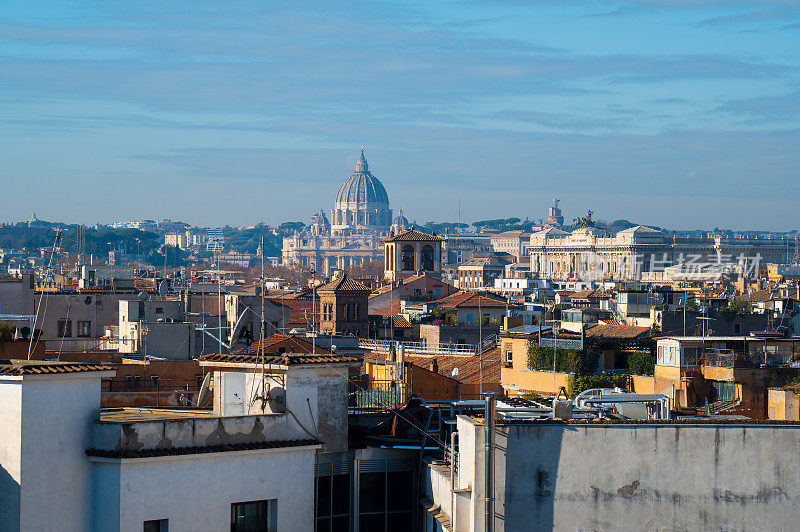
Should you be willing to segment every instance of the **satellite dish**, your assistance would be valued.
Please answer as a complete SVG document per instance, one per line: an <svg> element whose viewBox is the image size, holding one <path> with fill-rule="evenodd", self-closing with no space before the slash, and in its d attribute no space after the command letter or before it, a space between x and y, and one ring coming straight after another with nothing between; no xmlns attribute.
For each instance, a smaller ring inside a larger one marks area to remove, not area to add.
<svg viewBox="0 0 800 532"><path fill-rule="evenodd" d="M142 292L139 293L138 296L139 301L147 301L149 298L149 296L147 292L142 291Z"/></svg>
<svg viewBox="0 0 800 532"><path fill-rule="evenodd" d="M162 280L159 284L158 289L159 295L163 297L164 296L166 296L169 288L166 280Z"/></svg>
<svg viewBox="0 0 800 532"><path fill-rule="evenodd" d="M336 353L337 348L335 344L334 346L333 343L330 348L331 352Z"/></svg>
<svg viewBox="0 0 800 532"><path fill-rule="evenodd" d="M455 366L451 372L451 377L453 378L457 378L459 374L459 368Z"/></svg>
<svg viewBox="0 0 800 532"><path fill-rule="evenodd" d="M207 372L205 376L202 383L198 396L197 405L201 408L210 396L210 386L211 372Z"/></svg>

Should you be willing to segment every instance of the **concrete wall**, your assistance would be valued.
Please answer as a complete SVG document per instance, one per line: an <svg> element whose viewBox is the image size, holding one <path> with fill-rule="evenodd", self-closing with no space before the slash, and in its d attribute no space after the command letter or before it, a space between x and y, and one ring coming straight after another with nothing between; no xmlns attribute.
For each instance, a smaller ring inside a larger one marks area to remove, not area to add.
<svg viewBox="0 0 800 532"><path fill-rule="evenodd" d="M142 529L143 521L153 519L169 519L169 532L192 532L202 530L229 530L232 503L263 500L276 500L277 530L313 530L315 447L231 452L140 459L106 460L94 458L93 521L91 530L98 532L134 531Z"/></svg>
<svg viewBox="0 0 800 532"><path fill-rule="evenodd" d="M42 299L38 320L35 328L42 330L42 338L57 338L58 321L62 319L69 319L72 323L72 339L78 335L77 321L91 321L91 337L102 337L106 326L118 325L118 309L120 300L135 298L135 294L80 294L50 293L44 292L35 294L35 304L39 306L39 300Z"/></svg>
<svg viewBox="0 0 800 532"><path fill-rule="evenodd" d="M18 376L2 376L0 380L0 532L10 532L19 530L20 522L20 499L22 431L22 378Z"/></svg>
<svg viewBox="0 0 800 532"><path fill-rule="evenodd" d="M34 299L33 276L26 274L21 279L11 278L4 278L0 279L0 314L35 315ZM18 327L29 326L29 323L25 323L19 322Z"/></svg>
<svg viewBox="0 0 800 532"><path fill-rule="evenodd" d="M329 364L322 366L291 366L284 375L278 374L269 375L267 381L269 387L282 386L286 389L285 408L296 427L302 434L299 438L316 438L323 442L325 452L339 452L347 449L347 385L349 368L347 364ZM222 416L268 413L274 411L270 403L251 399L262 395L260 372L251 370L247 373L240 371L214 372L214 413ZM283 411L278 404L275 411ZM234 399L234 394L238 395L240 399ZM244 376L237 379L237 373Z"/></svg>
<svg viewBox="0 0 800 532"><path fill-rule="evenodd" d="M184 447L197 447L259 442L277 440L307 439L307 437L286 414L268 414L266 415L217 418L201 417L176 420L151 420L127 423L96 421L93 425L92 447L107 450L122 450L137 451L149 449L166 449Z"/></svg>
<svg viewBox="0 0 800 532"><path fill-rule="evenodd" d="M114 372L91 373L24 376L23 381L22 404L22 435L20 513L20 530L53 530L82 532L90 528L90 466L84 453L90 442L91 421L98 416L100 403L100 376L110 376Z"/></svg>
<svg viewBox="0 0 800 532"><path fill-rule="evenodd" d="M498 426L495 435L496 448L495 521L496 531L537 530L794 530L800 515L800 459L797 454L800 425L662 424L560 424L531 422ZM459 487L472 487L469 501L472 530L483 531L483 425L461 415L458 420L460 451Z"/></svg>

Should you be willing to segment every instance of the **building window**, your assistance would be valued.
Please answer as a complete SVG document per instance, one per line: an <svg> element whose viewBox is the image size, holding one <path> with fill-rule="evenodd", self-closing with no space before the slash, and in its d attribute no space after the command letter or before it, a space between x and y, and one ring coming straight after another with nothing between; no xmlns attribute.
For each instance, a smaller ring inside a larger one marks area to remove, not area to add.
<svg viewBox="0 0 800 532"><path fill-rule="evenodd" d="M274 532L277 528L277 524L275 507L277 502L276 500L264 500L260 501L231 503L231 532Z"/></svg>
<svg viewBox="0 0 800 532"><path fill-rule="evenodd" d="M338 474L316 477L316 531L348 532L350 528L350 495L351 491L350 480L350 474Z"/></svg>
<svg viewBox="0 0 800 532"><path fill-rule="evenodd" d="M72 337L72 320L58 320L57 327L57 336L62 338L65 337Z"/></svg>
<svg viewBox="0 0 800 532"><path fill-rule="evenodd" d="M77 337L91 337L91 321L77 321Z"/></svg>
<svg viewBox="0 0 800 532"><path fill-rule="evenodd" d="M424 271L434 271L434 253L432 245L426 245L422 247L421 256L421 269Z"/></svg>
<svg viewBox="0 0 800 532"><path fill-rule="evenodd" d="M163 307L156 307L155 312L157 314L163 314Z"/></svg>
<svg viewBox="0 0 800 532"><path fill-rule="evenodd" d="M397 472L372 472L360 474L359 499L359 530L382 531L404 531L413 529L413 478L411 470Z"/></svg>
<svg viewBox="0 0 800 532"><path fill-rule="evenodd" d="M505 361L507 366L511 367L513 360L513 351L511 350L507 350L506 353Z"/></svg>
<svg viewBox="0 0 800 532"><path fill-rule="evenodd" d="M411 245L407 245L402 248L402 261L403 271L414 271L414 250Z"/></svg>
<svg viewBox="0 0 800 532"><path fill-rule="evenodd" d="M168 519L158 519L156 520L148 520L143 522L143 532L168 532Z"/></svg>

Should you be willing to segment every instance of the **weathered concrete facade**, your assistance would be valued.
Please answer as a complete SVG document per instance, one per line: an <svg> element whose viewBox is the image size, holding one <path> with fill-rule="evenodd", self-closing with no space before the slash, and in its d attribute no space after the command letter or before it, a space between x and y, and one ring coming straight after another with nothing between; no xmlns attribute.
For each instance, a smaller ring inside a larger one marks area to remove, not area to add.
<svg viewBox="0 0 800 532"><path fill-rule="evenodd" d="M517 424L498 424L495 434L495 530L787 530L794 529L800 517L800 485L796 482L800 469L798 454L800 426L787 424L601 424L524 422ZM455 530L484 530L484 428L481 422L461 415L458 419L459 445L459 470L456 483L456 496L440 488L437 502L453 516L452 500L456 499ZM441 488L441 474L430 468L430 484Z"/></svg>

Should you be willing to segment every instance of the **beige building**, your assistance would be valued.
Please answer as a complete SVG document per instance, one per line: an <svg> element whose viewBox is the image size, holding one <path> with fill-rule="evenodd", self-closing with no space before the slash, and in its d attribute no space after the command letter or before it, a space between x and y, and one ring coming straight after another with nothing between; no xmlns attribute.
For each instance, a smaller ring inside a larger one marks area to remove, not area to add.
<svg viewBox="0 0 800 532"><path fill-rule="evenodd" d="M498 252L504 252L514 256L518 260L528 255L527 249L530 242L531 233L523 231L507 231L505 232L492 235L490 240L493 251Z"/></svg>
<svg viewBox="0 0 800 532"><path fill-rule="evenodd" d="M553 227L531 235L528 251L532 273L543 278L597 280L628 280L639 279L655 272L659 272L678 264L683 264L686 271L710 263L719 264L731 264L741 273L750 273L761 264L768 262L785 263L787 255L794 256L794 240L727 238L720 236L692 237L669 235L658 230L643 226L636 226L611 235L606 231L594 228L578 229L569 233Z"/></svg>

